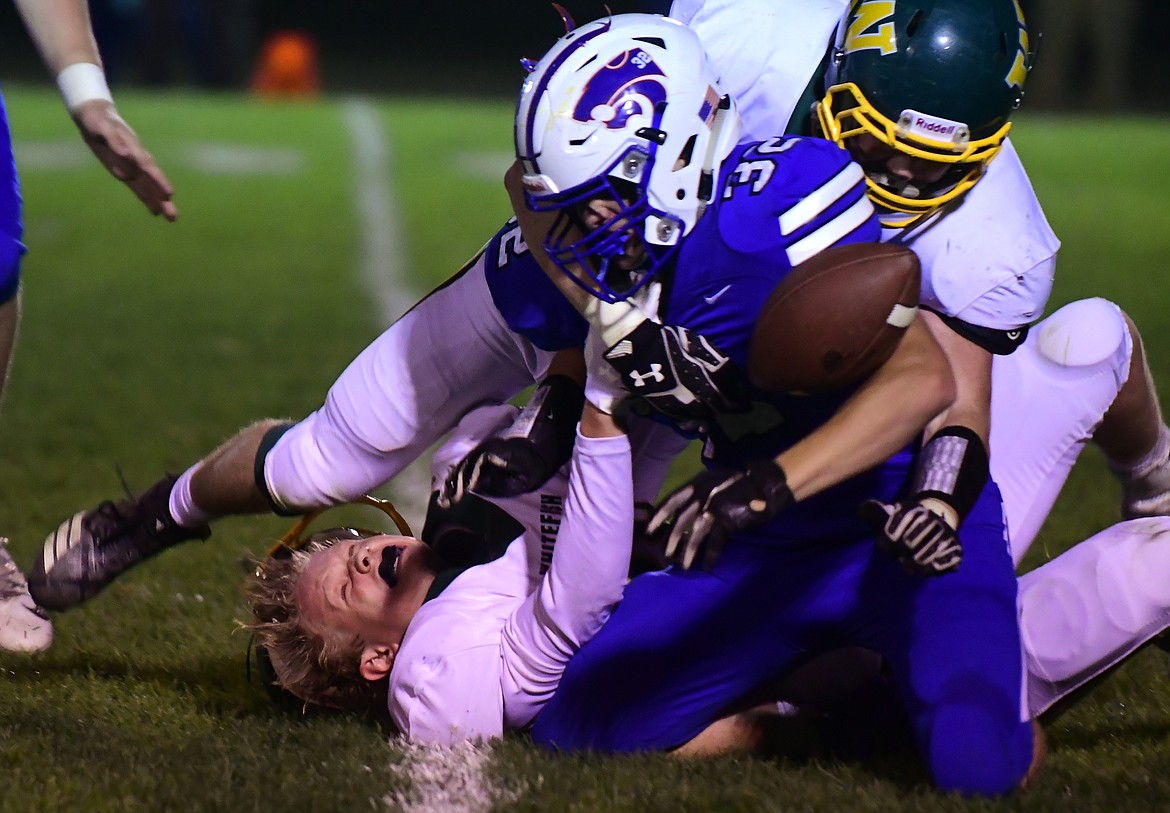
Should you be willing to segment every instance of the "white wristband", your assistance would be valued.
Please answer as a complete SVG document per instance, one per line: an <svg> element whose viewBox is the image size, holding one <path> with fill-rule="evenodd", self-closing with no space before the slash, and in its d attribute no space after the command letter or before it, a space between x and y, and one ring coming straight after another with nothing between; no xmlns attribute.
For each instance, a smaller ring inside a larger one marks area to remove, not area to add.
<svg viewBox="0 0 1170 813"><path fill-rule="evenodd" d="M91 63L79 62L68 66L57 74L57 84L66 106L71 113L86 102L96 100L113 101L102 67Z"/></svg>
<svg viewBox="0 0 1170 813"><path fill-rule="evenodd" d="M591 328L586 338L584 352L587 374L584 389L585 398L599 410L605 414L612 415L617 404L629 396L623 386L621 376L604 358L606 347L597 328Z"/></svg>

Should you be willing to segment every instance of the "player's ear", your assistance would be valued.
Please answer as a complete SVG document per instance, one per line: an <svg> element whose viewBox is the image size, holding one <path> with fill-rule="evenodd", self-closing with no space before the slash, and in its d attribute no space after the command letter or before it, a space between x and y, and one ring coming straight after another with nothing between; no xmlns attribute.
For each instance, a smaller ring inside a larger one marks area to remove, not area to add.
<svg viewBox="0 0 1170 813"><path fill-rule="evenodd" d="M365 679L372 682L387 676L391 670L398 648L398 644L369 644L364 647L361 655L360 672Z"/></svg>

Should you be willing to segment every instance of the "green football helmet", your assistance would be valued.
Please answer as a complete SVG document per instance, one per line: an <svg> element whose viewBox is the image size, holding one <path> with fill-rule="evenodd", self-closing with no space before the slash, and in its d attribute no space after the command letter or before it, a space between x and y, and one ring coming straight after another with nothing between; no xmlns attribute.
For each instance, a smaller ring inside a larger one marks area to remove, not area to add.
<svg viewBox="0 0 1170 813"><path fill-rule="evenodd" d="M879 166L866 167L870 198L888 213L884 225L903 227L914 224L968 191L998 152L1010 128L1009 117L1022 101L1024 81L1033 61L1028 31L1018 0L854 0L839 27L825 80L826 93L815 109L824 135L847 149L849 140L865 134L911 157L948 165L939 180L917 186L892 176Z"/></svg>

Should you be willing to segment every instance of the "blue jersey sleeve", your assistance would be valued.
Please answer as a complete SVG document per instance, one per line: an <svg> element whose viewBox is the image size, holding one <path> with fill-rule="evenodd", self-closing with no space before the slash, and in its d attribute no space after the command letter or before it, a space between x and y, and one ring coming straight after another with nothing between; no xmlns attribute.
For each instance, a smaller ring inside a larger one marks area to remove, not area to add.
<svg viewBox="0 0 1170 813"><path fill-rule="evenodd" d="M583 345L588 327L586 321L571 305L538 264L525 242L515 219L511 219L485 246L485 276L493 302L511 329L545 351L555 351Z"/></svg>

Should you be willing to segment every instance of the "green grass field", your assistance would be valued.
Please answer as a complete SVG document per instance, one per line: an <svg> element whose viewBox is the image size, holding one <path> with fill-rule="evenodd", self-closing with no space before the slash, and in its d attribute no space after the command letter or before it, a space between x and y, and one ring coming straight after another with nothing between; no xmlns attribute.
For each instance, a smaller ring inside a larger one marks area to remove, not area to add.
<svg viewBox="0 0 1170 813"><path fill-rule="evenodd" d="M266 415L300 416L316 406L336 374L385 326L360 275L364 227L357 211L352 135L342 101L268 106L229 96L122 96L121 107L172 177L183 216L175 226L153 220L85 154L55 96L38 90L5 88L23 172L26 207L25 323L0 426L0 529L26 566L49 531L68 514L120 493L119 469L134 490L145 488L165 470L180 471L242 425ZM429 755L403 749L374 728L350 718L293 719L275 710L244 671L246 636L234 631L243 556L263 549L287 524L276 518L224 521L210 541L184 546L143 567L83 608L57 617L57 643L39 658L0 654L0 811L230 810L487 809L483 789L463 808L457 780L437 778ZM858 765L737 759L683 766L659 756L613 759L549 757L514 737L491 751L483 780L509 810L1103 810L1170 809L1170 689L1164 654L1147 650L1051 728L1048 770L1035 792L998 802L966 802L936 795L914 762L891 759ZM1170 335L1166 267L1170 252L1170 121L1023 118L1016 141L1051 221L1065 242L1052 306L1090 294L1108 294L1143 326L1156 377L1170 387ZM401 222L403 264L393 285L416 296L454 270L501 224L508 210L498 182L510 147L510 103L372 102L393 150L387 177ZM1029 560L1032 566L1117 519L1117 487L1093 450L1079 466Z"/></svg>

